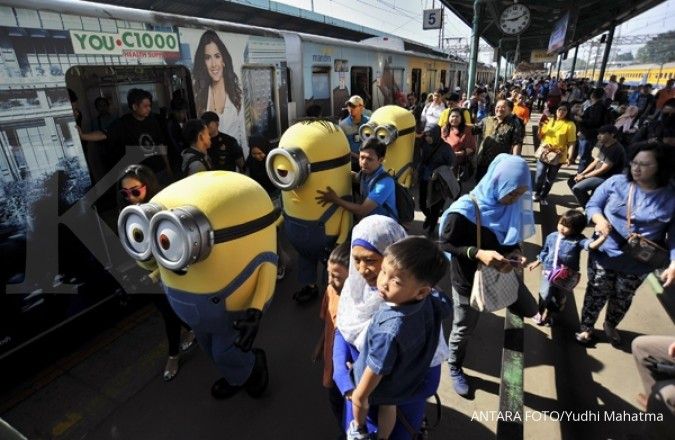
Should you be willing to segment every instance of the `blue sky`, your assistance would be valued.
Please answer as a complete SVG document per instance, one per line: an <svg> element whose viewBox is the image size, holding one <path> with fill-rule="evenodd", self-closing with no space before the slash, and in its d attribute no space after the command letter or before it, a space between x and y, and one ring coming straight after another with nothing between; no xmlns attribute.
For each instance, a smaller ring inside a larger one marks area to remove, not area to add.
<svg viewBox="0 0 675 440"><path fill-rule="evenodd" d="M385 32L432 46L437 46L439 35L437 30L422 31L422 11L426 9L440 8L440 2L433 0L274 0L278 2L309 10L322 14L372 28L379 29ZM616 31L616 35L653 34L675 29L675 21L673 12L675 8L675 0L669 0L621 25ZM464 43L470 36L470 28L457 18L446 10L445 21L445 37L465 38ZM638 47L623 47L622 51L634 50ZM491 58L490 54L483 54L486 60Z"/></svg>

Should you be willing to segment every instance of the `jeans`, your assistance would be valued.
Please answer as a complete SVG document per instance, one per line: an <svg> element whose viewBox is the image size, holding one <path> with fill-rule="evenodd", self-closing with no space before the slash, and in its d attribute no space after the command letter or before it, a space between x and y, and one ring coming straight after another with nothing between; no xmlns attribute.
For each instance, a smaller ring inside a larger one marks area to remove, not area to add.
<svg viewBox="0 0 675 440"><path fill-rule="evenodd" d="M593 146L590 140L585 138L580 137L577 141L578 145L578 157L579 161L578 166L578 174L584 171L591 161L591 155Z"/></svg>
<svg viewBox="0 0 675 440"><path fill-rule="evenodd" d="M599 177L589 177L591 178L586 178L578 182L574 182L574 178L569 178L568 183L580 206L585 208L594 190L603 183L606 179Z"/></svg>
<svg viewBox="0 0 675 440"><path fill-rule="evenodd" d="M452 329L448 343L450 353L448 360L451 369L461 369L466 352L466 348L468 341L476 326L480 315L479 311L471 307L468 296L460 295L453 287L452 291L453 307L453 320Z"/></svg>
<svg viewBox="0 0 675 440"><path fill-rule="evenodd" d="M561 165L550 165L538 160L536 164L536 172L534 182L534 193L538 195L542 198L546 198L554 182Z"/></svg>

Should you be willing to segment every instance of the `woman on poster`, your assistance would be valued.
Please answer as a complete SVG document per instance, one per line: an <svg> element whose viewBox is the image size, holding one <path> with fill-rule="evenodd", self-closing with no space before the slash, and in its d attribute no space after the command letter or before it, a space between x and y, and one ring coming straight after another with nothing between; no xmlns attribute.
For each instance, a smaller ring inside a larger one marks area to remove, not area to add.
<svg viewBox="0 0 675 440"><path fill-rule="evenodd" d="M205 111L212 111L219 115L219 131L234 137L243 149L244 145L244 128L241 116L242 100L242 91L239 79L234 70L232 58L225 45L215 31L207 30L201 37L194 55L194 85L197 116L201 116Z"/></svg>

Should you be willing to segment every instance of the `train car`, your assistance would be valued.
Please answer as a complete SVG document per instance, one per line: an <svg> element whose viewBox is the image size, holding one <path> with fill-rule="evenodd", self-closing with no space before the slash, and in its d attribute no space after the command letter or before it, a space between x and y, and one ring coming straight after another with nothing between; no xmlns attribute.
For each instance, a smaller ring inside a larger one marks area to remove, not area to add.
<svg viewBox="0 0 675 440"><path fill-rule="evenodd" d="M0 9L0 258L0 359L26 343L122 293L156 290L123 252L114 232L117 213L115 187L124 159L111 169L100 164L105 144L79 142L78 127L86 133L102 122L93 102L103 96L109 103L108 121L129 112L125 97L131 88L141 88L153 94L153 113L164 113L177 95L189 103L188 115L193 118L208 108L221 111L221 130L237 138L245 149L249 135L261 134L274 141L288 125L285 39L274 30L91 3L56 0L5 1ZM231 81L227 101L219 109L212 88L214 77L220 75ZM207 64L207 47L224 54L222 63Z"/></svg>
<svg viewBox="0 0 675 440"><path fill-rule="evenodd" d="M389 37L376 37L359 42L353 42L327 37L299 33L283 32L286 43L290 83L290 114L299 117L304 116L310 107L314 107L313 111L320 109L323 116L337 118L340 114L345 102L351 95L358 94L364 99L366 108L374 110L384 105L395 104L405 106L407 93L412 92L418 95L452 84L454 75L458 72L460 77L466 70L466 63L451 61L445 54L429 55L405 51L402 40Z"/></svg>
<svg viewBox="0 0 675 440"><path fill-rule="evenodd" d="M617 79L624 76L626 85L635 86L648 83L652 84L656 88L663 88L668 80L675 77L675 62L660 64L636 64L617 67L607 67L603 80L607 81L611 75L616 75ZM587 69L585 70L575 70L575 77L586 77L597 81L599 74L599 69L596 69L594 75L592 70Z"/></svg>

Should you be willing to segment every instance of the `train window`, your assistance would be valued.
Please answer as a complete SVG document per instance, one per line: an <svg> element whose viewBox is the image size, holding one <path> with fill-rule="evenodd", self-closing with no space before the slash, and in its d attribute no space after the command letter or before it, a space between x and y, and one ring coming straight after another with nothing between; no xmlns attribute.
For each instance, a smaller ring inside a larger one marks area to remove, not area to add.
<svg viewBox="0 0 675 440"><path fill-rule="evenodd" d="M360 66L353 66L350 71L350 75L352 94L361 96L364 99L365 107L372 110L372 70L370 67Z"/></svg>
<svg viewBox="0 0 675 440"><path fill-rule="evenodd" d="M324 115L331 115L331 104L330 93L331 89L330 80L330 67L320 66L313 66L312 71L311 85L312 87L312 95L306 104L306 108L312 105L317 105L321 107L321 113Z"/></svg>
<svg viewBox="0 0 675 440"><path fill-rule="evenodd" d="M261 135L268 139L276 139L279 135L278 113L277 111L278 105L275 90L274 68L270 67L245 67L242 69L244 104L249 107L250 111L246 113L246 121L248 133Z"/></svg>

